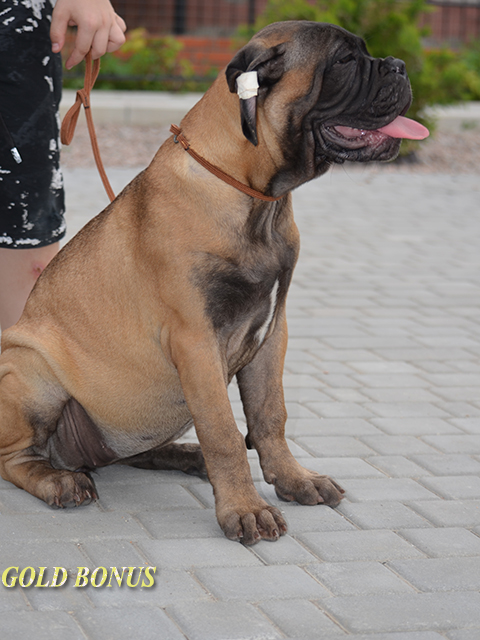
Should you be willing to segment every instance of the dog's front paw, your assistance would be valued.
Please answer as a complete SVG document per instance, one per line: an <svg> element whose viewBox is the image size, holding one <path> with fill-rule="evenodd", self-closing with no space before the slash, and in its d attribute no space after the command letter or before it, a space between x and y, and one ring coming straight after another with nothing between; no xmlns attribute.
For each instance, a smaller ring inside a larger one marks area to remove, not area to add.
<svg viewBox="0 0 480 640"><path fill-rule="evenodd" d="M83 504L88 504L98 498L95 485L92 479L88 473L56 470L41 480L43 498L47 504L55 508L77 507Z"/></svg>
<svg viewBox="0 0 480 640"><path fill-rule="evenodd" d="M341 486L328 476L319 474L304 468L300 466L300 472L293 473L280 477L275 478L272 482L274 484L276 493L279 498L286 501L296 501L301 504L308 505L324 504L333 507L337 506L342 499L345 492Z"/></svg>
<svg viewBox="0 0 480 640"><path fill-rule="evenodd" d="M219 523L227 538L239 541L246 545L251 545L257 543L262 539L274 541L287 532L287 525L279 510L262 501L257 503L254 507L238 509L217 509L217 516Z"/></svg>

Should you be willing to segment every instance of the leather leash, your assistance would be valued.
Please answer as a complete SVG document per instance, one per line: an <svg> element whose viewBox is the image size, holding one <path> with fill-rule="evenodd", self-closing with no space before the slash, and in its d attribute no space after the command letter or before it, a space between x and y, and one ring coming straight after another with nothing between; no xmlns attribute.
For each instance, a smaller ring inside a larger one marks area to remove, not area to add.
<svg viewBox="0 0 480 640"><path fill-rule="evenodd" d="M214 175L231 186L250 196L261 200L270 202L277 201L284 197L284 196L277 197L267 196L240 182L230 176L195 152L190 145L190 144L183 135L180 128L173 123L170 128L170 132L174 134L174 143L180 143L185 150L193 158L202 166Z"/></svg>
<svg viewBox="0 0 480 640"><path fill-rule="evenodd" d="M88 129L95 161L105 189L111 201L115 200L115 195L107 177L100 154L91 111L90 100L90 94L98 75L100 67L100 59L95 60L92 65L91 52L86 55L84 87L77 92L75 102L64 117L61 127L61 143L67 146L72 142L82 103L84 107ZM284 196L276 197L268 196L236 180L198 154L193 150L177 125L172 124L170 130L174 135L174 143L180 143L190 156L211 173L226 183L249 196L268 202L274 202L280 200Z"/></svg>
<svg viewBox="0 0 480 640"><path fill-rule="evenodd" d="M82 104L84 105L88 129L93 152L97 168L110 201L115 200L115 195L109 181L104 168L99 149L92 116L90 104L90 93L94 85L98 75L100 66L100 60L98 59L92 62L91 51L86 56L84 87L77 92L76 97L76 101L66 114L62 122L60 135L62 144L69 145L72 141Z"/></svg>

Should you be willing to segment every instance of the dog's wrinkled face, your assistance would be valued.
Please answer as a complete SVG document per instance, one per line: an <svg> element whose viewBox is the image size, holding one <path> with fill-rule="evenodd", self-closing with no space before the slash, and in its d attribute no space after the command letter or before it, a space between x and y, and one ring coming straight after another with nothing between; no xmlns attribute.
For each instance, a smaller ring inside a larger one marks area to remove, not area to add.
<svg viewBox="0 0 480 640"><path fill-rule="evenodd" d="M261 31L238 53L227 68L226 73L230 91L236 92L239 78L246 72L256 71L258 76L258 96L240 100L241 118L243 133L252 144L257 145L260 139L262 122L275 123L275 132L285 163L274 181L290 188L324 173L330 165L348 160L361 162L391 160L398 154L401 137L419 137L416 123L403 118L411 103L411 90L404 63L394 58L376 59L370 56L362 39L334 25L302 21L271 24Z"/></svg>
<svg viewBox="0 0 480 640"><path fill-rule="evenodd" d="M403 61L391 57L384 59L373 58L368 54L364 40L345 32L331 55L323 74L323 82L318 102L315 107L308 115L315 136L317 156L324 154L335 162L342 162L346 160L362 161L379 160L389 160L397 155L401 140L385 133L380 129L408 111L411 101L411 92L410 85Z"/></svg>

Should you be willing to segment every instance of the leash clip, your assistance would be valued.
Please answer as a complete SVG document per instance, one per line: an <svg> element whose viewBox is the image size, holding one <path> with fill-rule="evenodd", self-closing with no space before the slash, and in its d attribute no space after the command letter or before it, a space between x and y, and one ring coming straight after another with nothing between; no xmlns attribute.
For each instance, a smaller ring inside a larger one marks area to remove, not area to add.
<svg viewBox="0 0 480 640"><path fill-rule="evenodd" d="M190 147L190 144L183 135L180 128L176 125L172 124L170 128L170 132L174 134L174 142L175 144L180 143L184 149L184 150L188 151Z"/></svg>

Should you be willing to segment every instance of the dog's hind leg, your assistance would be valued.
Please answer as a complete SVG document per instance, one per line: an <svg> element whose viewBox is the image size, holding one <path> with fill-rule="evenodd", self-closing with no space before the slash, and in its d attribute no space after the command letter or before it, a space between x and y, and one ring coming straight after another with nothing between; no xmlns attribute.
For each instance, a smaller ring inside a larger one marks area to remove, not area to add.
<svg viewBox="0 0 480 640"><path fill-rule="evenodd" d="M150 450L119 461L119 464L127 465L145 469L162 470L179 470L188 474L206 477L207 473L203 454L199 445L194 443L171 443L163 446L156 447Z"/></svg>
<svg viewBox="0 0 480 640"><path fill-rule="evenodd" d="M13 349L11 353L2 353L2 363L0 367L0 473L3 478L55 507L66 507L89 503L97 497L94 483L87 473L73 471L66 468L54 468L48 453L48 443L51 436L56 430L58 422L67 399L65 392L52 378L42 378L30 372L38 370L31 358L41 360L30 350ZM45 365L41 368L45 371Z"/></svg>

